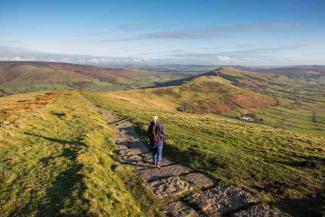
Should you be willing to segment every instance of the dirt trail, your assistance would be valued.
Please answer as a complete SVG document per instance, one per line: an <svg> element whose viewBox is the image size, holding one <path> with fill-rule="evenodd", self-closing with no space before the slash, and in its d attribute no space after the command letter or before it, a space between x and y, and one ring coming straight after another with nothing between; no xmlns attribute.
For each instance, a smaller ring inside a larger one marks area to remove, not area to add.
<svg viewBox="0 0 325 217"><path fill-rule="evenodd" d="M163 158L162 165L160 169L152 167L152 159L150 151L146 145L141 142L133 124L128 119L119 117L113 117L110 113L103 109L99 108L99 111L109 124L115 125L116 131L116 148L115 152L121 161L132 166L144 180L148 188L159 198L168 199L167 205L160 209L166 216L177 217L218 216L224 216L245 217L252 216L256 217L281 216L278 212L274 210L267 205L261 203L259 197L233 186L221 186L214 180L202 173L194 171L187 167L176 162Z"/></svg>

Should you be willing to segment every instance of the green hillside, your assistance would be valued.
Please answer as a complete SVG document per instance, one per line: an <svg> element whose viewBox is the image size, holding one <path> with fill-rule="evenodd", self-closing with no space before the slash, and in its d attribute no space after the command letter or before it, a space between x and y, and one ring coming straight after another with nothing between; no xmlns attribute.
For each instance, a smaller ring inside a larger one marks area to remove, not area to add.
<svg viewBox="0 0 325 217"><path fill-rule="evenodd" d="M299 82L307 84L316 89L318 84L313 81L297 81L288 78L271 74L262 74L251 72L244 72L231 68L224 68L220 71L209 73L204 76L199 76L179 86L175 86L137 90L117 91L101 94L84 91L82 93L85 97L97 104L124 116L130 117L139 127L139 132L145 135L146 127L152 115L158 114L165 126L167 134L165 152L169 157L183 162L196 170L203 171L220 180L221 183L233 184L244 188L263 196L264 200L271 202L294 216L303 216L304 209L308 214L315 209L319 209L323 188L325 168L325 155L323 130L313 128L309 129L308 123L313 122L307 118L309 113L305 112L305 117L300 117L302 109L318 109L322 112L321 104L309 104L305 101L300 101L300 105L288 96L277 95L272 92L272 83L279 84L284 80L288 88ZM279 125L261 115L268 114L281 109L278 120L287 115L286 122L296 120L291 127L284 125ZM233 119L240 113L254 113L257 118L262 118L256 123ZM227 105L230 109L226 111L212 109L211 102L217 105ZM235 101L237 95L246 96L244 101ZM189 104L184 108L184 103ZM292 109L292 105L298 106Z"/></svg>
<svg viewBox="0 0 325 217"><path fill-rule="evenodd" d="M238 68L224 67L210 72L177 81L178 85L161 87L103 92L95 92L87 90L62 90L25 93L0 97L0 207L3 211L0 216L137 216L161 216L156 204L162 204L143 185L143 181L129 166L123 165L116 168L120 164L113 151L115 134L114 126L107 123L98 112L99 107L128 118L135 123L142 140L147 144L146 133L147 125L154 113L160 116L166 131L164 155L177 162L181 162L195 171L199 171L218 180L218 185L233 185L261 196L263 201L293 216L301 216L320 215L324 192L325 156L323 79L290 78L284 75L246 71ZM238 120L244 113L254 117L253 121ZM127 78L135 75L131 71L127 73L124 82L130 82ZM116 77L108 82L122 81L124 78ZM65 82L57 84L73 87ZM40 80L38 85L49 85ZM84 73L84 79L90 76ZM78 78L72 76L68 79Z"/></svg>
<svg viewBox="0 0 325 217"><path fill-rule="evenodd" d="M0 98L0 107L2 111L0 137L0 216L158 216L155 207L148 207L144 202L154 204L154 202L141 186L141 182L128 167L121 166L119 171L113 171L113 166L119 164L115 160L112 152L114 131L107 124L93 106L90 104L75 91L65 91L63 92L40 92L10 96ZM143 193L135 198L132 194L137 191Z"/></svg>
<svg viewBox="0 0 325 217"><path fill-rule="evenodd" d="M325 84L325 77L318 77L317 79L313 79L313 77L303 78L290 78L285 75L244 71L233 68L223 68L221 71L221 76L233 82L233 84L247 89L250 89L263 94L274 97L277 101L275 106L264 108L260 108L250 109L248 112L254 113L258 119L262 120L262 123L271 125L275 127L297 131L311 133L317 135L325 135L325 89L323 88Z"/></svg>

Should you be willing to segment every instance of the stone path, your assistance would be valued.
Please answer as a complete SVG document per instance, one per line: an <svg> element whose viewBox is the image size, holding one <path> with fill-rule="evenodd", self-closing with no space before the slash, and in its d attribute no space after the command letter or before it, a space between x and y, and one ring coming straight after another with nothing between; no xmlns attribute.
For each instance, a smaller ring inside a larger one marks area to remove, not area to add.
<svg viewBox="0 0 325 217"><path fill-rule="evenodd" d="M213 217L222 216L247 217L253 216L256 217L275 217L280 216L278 212L274 210L267 205L259 202L259 197L234 186L219 186L217 182L204 174L193 170L180 164L167 159L163 159L161 168L159 169L152 166L152 161L150 151L146 145L142 143L132 123L124 118L112 117L106 110L100 109L98 110L108 122L116 127L117 132L115 152L122 162L129 164L134 168L147 184L148 188L160 199L168 198L167 203L161 210L166 216L175 217L186 217L209 216Z"/></svg>

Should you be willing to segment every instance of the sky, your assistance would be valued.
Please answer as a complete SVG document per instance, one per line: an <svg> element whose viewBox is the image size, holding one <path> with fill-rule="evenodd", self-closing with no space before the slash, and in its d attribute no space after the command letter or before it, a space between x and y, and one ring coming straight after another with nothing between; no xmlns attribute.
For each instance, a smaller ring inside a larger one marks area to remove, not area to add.
<svg viewBox="0 0 325 217"><path fill-rule="evenodd" d="M270 1L250 0L134 0L39 0L0 0L0 61L15 60L53 61L103 65L108 64L195 64L261 66L305 65L310 64L325 65L325 0L274 0Z"/></svg>

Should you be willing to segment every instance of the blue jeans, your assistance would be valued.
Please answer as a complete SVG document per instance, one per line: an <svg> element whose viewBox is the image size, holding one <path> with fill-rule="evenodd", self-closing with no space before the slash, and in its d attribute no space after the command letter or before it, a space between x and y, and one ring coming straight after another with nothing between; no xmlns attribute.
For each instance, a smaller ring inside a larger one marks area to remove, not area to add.
<svg viewBox="0 0 325 217"><path fill-rule="evenodd" d="M152 154L153 160L155 163L159 163L161 161L162 155L163 145L158 145L160 146L153 146L152 149Z"/></svg>

